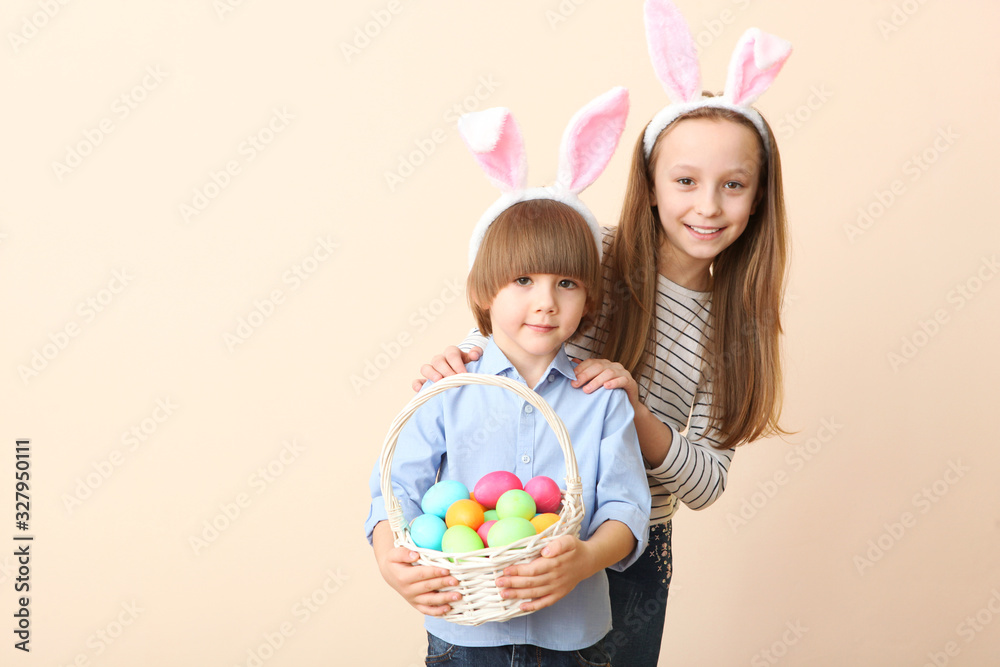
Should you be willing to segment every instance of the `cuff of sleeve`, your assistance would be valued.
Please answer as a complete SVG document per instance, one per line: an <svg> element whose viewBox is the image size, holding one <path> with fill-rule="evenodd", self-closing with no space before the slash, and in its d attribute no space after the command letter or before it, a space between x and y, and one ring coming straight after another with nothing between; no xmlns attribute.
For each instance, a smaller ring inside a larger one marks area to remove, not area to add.
<svg viewBox="0 0 1000 667"><path fill-rule="evenodd" d="M648 475L658 479L668 475L673 467L679 459L680 451L680 443L681 439L677 430L673 425L664 423L670 430L672 437L671 445L664 460L659 466L647 470Z"/></svg>
<svg viewBox="0 0 1000 667"><path fill-rule="evenodd" d="M381 521L387 520L387 515L381 496L371 503L368 517L365 522L365 527L366 537L370 545L372 544L374 527Z"/></svg>
<svg viewBox="0 0 1000 667"><path fill-rule="evenodd" d="M591 531L589 537L594 533L601 524L608 520L616 520L627 526L635 538L636 542L635 548L623 559L608 568L617 571L623 571L636 561L645 550L648 536L649 515L633 505L625 502L613 502L604 505L598 509L590 523Z"/></svg>

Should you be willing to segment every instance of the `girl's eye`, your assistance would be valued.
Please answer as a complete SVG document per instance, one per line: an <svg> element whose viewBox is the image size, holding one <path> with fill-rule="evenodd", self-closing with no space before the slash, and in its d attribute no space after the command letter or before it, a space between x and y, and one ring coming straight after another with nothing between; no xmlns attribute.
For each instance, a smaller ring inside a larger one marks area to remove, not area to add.
<svg viewBox="0 0 1000 667"><path fill-rule="evenodd" d="M516 278L513 282L518 285L522 286L526 286L531 284L531 278L524 276Z"/></svg>
<svg viewBox="0 0 1000 667"><path fill-rule="evenodd" d="M741 183L736 181L730 181L725 184L724 188L735 190L743 188L745 186Z"/></svg>
<svg viewBox="0 0 1000 667"><path fill-rule="evenodd" d="M559 282L559 287L566 289L573 289L577 287L577 283L575 281L568 279L564 279Z"/></svg>
<svg viewBox="0 0 1000 667"><path fill-rule="evenodd" d="M684 177L686 178L681 178L676 181L679 184L684 186L688 186L693 185L693 179Z"/></svg>

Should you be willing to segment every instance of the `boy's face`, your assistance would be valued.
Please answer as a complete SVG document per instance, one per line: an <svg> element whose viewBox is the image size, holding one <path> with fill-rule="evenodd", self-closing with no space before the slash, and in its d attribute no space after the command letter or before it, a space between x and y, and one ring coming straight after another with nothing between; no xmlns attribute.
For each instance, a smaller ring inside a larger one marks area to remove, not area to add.
<svg viewBox="0 0 1000 667"><path fill-rule="evenodd" d="M551 274L529 274L515 279L500 290L490 305L490 311L494 340L522 376L543 372L564 342L575 333L584 314L586 303L586 289L573 278Z"/></svg>

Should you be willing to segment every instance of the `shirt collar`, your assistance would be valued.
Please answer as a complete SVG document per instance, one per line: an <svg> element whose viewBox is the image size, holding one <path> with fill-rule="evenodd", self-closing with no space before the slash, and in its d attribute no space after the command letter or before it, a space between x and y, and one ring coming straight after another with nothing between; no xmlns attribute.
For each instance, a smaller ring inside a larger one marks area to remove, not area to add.
<svg viewBox="0 0 1000 667"><path fill-rule="evenodd" d="M479 365L478 372L486 374L521 377L511 363L490 336ZM571 381L576 379L575 366L568 356L563 344L542 375L542 379L549 377L553 373L558 372Z"/></svg>

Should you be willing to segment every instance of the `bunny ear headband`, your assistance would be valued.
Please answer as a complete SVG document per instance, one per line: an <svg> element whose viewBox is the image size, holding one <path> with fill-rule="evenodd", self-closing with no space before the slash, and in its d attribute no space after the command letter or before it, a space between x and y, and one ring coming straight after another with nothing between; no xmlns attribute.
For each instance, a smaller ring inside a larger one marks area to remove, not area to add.
<svg viewBox="0 0 1000 667"><path fill-rule="evenodd" d="M603 172L616 148L624 128L629 106L628 93L625 88L616 87L595 98L577 112L570 121L562 137L556 183L550 187L526 188L527 176L526 155L519 126L509 110L499 107L463 115L459 120L458 129L467 146L490 181L502 194L487 210L477 223L470 242L469 261L471 268L487 229L499 214L516 203L537 199L552 199L573 208L585 219L593 234L600 256L602 249L601 232L595 217L577 196Z"/></svg>
<svg viewBox="0 0 1000 667"><path fill-rule="evenodd" d="M791 53L791 43L754 28L748 29L739 40L730 60L724 93L721 97L701 97L700 69L697 58L694 40L687 24L677 7L667 0L647 0L644 9L648 48L655 72L673 103L660 111L648 125L644 135L644 152L647 160L657 138L668 125L681 115L701 107L717 107L731 110L745 117L753 123L762 138L766 151L771 152L765 123L759 113L750 106L771 84Z"/></svg>

